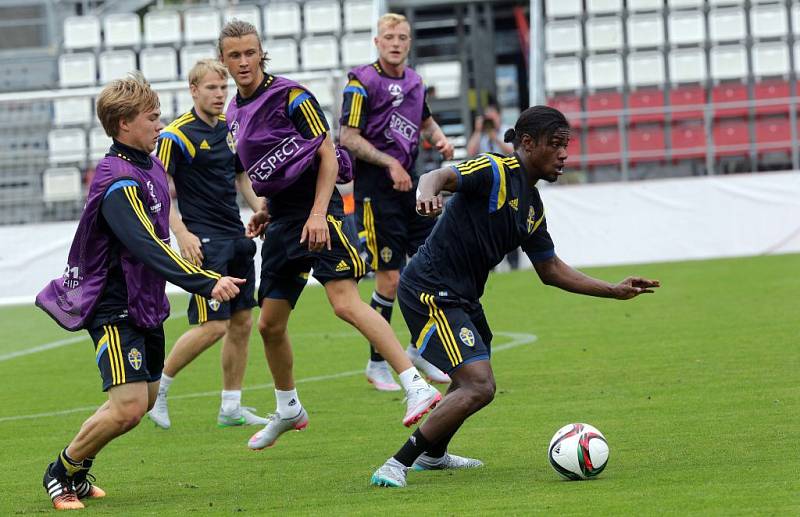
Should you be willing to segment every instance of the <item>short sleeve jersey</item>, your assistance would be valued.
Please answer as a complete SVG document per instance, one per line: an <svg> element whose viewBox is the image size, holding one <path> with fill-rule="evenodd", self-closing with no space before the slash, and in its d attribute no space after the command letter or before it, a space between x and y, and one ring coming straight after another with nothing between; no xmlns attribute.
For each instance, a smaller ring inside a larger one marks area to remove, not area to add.
<svg viewBox="0 0 800 517"><path fill-rule="evenodd" d="M482 296L489 271L501 261L506 254L520 246L533 262L547 260L555 255L553 242L548 232L542 200L535 185L529 183L526 172L515 154L507 156L487 153L453 167L458 177L458 187L431 234L409 264L404 274L404 280L418 288L476 303Z"/></svg>

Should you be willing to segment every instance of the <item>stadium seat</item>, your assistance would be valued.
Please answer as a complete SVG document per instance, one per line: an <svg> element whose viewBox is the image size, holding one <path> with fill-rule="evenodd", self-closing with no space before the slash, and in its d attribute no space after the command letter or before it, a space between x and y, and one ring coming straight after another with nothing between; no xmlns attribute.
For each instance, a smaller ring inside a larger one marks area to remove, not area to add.
<svg viewBox="0 0 800 517"><path fill-rule="evenodd" d="M795 3L792 7L792 13L791 11L792 21L792 25L793 31L796 36L800 35L800 4Z"/></svg>
<svg viewBox="0 0 800 517"><path fill-rule="evenodd" d="M711 78L715 81L734 79L744 79L748 76L746 50L743 45L728 45L724 46L713 47L710 52Z"/></svg>
<svg viewBox="0 0 800 517"><path fill-rule="evenodd" d="M628 106L630 110L643 109L653 110L647 113L634 113L630 114L628 119L631 124L637 124L663 121L664 117L664 92L659 89L647 89L643 90L631 91L628 96Z"/></svg>
<svg viewBox="0 0 800 517"><path fill-rule="evenodd" d="M663 126L654 126L629 127L627 135L628 143L629 163L633 165L638 163L659 161L663 160L665 153L665 143Z"/></svg>
<svg viewBox="0 0 800 517"><path fill-rule="evenodd" d="M344 67L351 67L361 65L375 60L373 52L375 48L373 42L372 37L370 33L345 34L341 39L342 63Z"/></svg>
<svg viewBox="0 0 800 517"><path fill-rule="evenodd" d="M586 3L587 11L588 13L593 14L621 13L623 10L622 0L593 0Z"/></svg>
<svg viewBox="0 0 800 517"><path fill-rule="evenodd" d="M94 53L61 54L58 59L59 77L59 83L61 87L69 87L94 85L97 79L97 67Z"/></svg>
<svg viewBox="0 0 800 517"><path fill-rule="evenodd" d="M186 46L181 48L180 53L180 63L181 73L180 75L182 79L187 79L189 71L198 60L208 58L217 58L217 50L215 46L209 45L198 45L196 46Z"/></svg>
<svg viewBox="0 0 800 517"><path fill-rule="evenodd" d="M652 11L656 10L660 11L663 7L663 0L628 0L627 5L628 9L633 12L644 11Z"/></svg>
<svg viewBox="0 0 800 517"><path fill-rule="evenodd" d="M223 23L226 23L234 19L251 23L257 30L262 35L262 16L259 7L256 5L232 5L225 8L223 12Z"/></svg>
<svg viewBox="0 0 800 517"><path fill-rule="evenodd" d="M582 89L583 82L581 68L581 60L577 58L556 58L545 61L545 87L548 92L557 92L576 91Z"/></svg>
<svg viewBox="0 0 800 517"><path fill-rule="evenodd" d="M66 98L56 99L53 102L54 116L53 123L58 126L73 125L89 125L92 120L92 99L89 97L74 97L72 98Z"/></svg>
<svg viewBox="0 0 800 517"><path fill-rule="evenodd" d="M715 123L713 128L714 152L716 157L731 156L745 156L749 154L749 146L750 140L748 126L747 122L735 120L726 120Z"/></svg>
<svg viewBox="0 0 800 517"><path fill-rule="evenodd" d="M686 86L674 89L670 91L670 104L673 109L671 117L673 121L694 120L703 120L703 108L706 103L706 93L704 87L694 86ZM682 110L679 108L687 108ZM693 108L689 109L690 105Z"/></svg>
<svg viewBox="0 0 800 517"><path fill-rule="evenodd" d="M709 13L709 38L712 43L729 42L740 42L744 40L746 36L746 32L745 15L743 10L737 8L735 9L712 9Z"/></svg>
<svg viewBox="0 0 800 517"><path fill-rule="evenodd" d="M586 152L587 158L587 165L594 166L594 165L615 164L620 162L620 137L618 129L615 127L589 130L587 134L587 148Z"/></svg>
<svg viewBox="0 0 800 517"><path fill-rule="evenodd" d="M90 15L85 16L69 16L64 19L63 26L63 48L69 50L99 48L101 44L101 30L100 21L96 16Z"/></svg>
<svg viewBox="0 0 800 517"><path fill-rule="evenodd" d="M44 171L42 178L42 185L43 189L42 198L44 202L48 204L56 202L75 201L81 200L83 196L81 173L79 169L75 167L64 167L60 168L49 168Z"/></svg>
<svg viewBox="0 0 800 517"><path fill-rule="evenodd" d="M582 0L546 0L546 15L548 18L577 17L581 15L583 11L583 4Z"/></svg>
<svg viewBox="0 0 800 517"><path fill-rule="evenodd" d="M304 29L306 34L325 33L339 33L341 30L341 16L339 0L312 0L306 2L303 9L304 17Z"/></svg>
<svg viewBox="0 0 800 517"><path fill-rule="evenodd" d="M318 77L299 81L313 94L320 106L328 110L332 108L336 108L337 98L340 92L338 82L334 81L332 77ZM329 125L333 121L328 119Z"/></svg>
<svg viewBox="0 0 800 517"><path fill-rule="evenodd" d="M598 51L615 50L621 49L623 45L623 29L621 19L616 17L605 17L601 18L591 18L585 23L587 40L586 45L587 50L594 52Z"/></svg>
<svg viewBox="0 0 800 517"><path fill-rule="evenodd" d="M106 47L138 47L141 43L141 25L139 16L133 13L116 13L104 16L103 23L104 43Z"/></svg>
<svg viewBox="0 0 800 517"><path fill-rule="evenodd" d="M770 117L757 120L755 124L756 142L757 150L759 154L774 152L791 152L791 129L788 117L784 116L782 117Z"/></svg>
<svg viewBox="0 0 800 517"><path fill-rule="evenodd" d="M175 97L176 110L175 117L179 116L191 110L194 106L194 102L190 92L186 89L183 89L176 92Z"/></svg>
<svg viewBox="0 0 800 517"><path fill-rule="evenodd" d="M790 71L788 46L783 42L778 42L774 43L758 43L753 45L752 50L753 75L757 80L765 77L783 77L788 78ZM800 55L795 54L795 59L800 61Z"/></svg>
<svg viewBox="0 0 800 517"><path fill-rule="evenodd" d="M708 0L708 3L712 6L743 6L746 0Z"/></svg>
<svg viewBox="0 0 800 517"><path fill-rule="evenodd" d="M669 36L669 40L672 45L695 45L702 44L705 40L705 25L703 13L700 11L675 11L669 13L668 22Z"/></svg>
<svg viewBox="0 0 800 517"><path fill-rule="evenodd" d="M545 28L545 41L546 51L550 54L575 53L580 53L583 47L583 38L580 23L575 21L549 22Z"/></svg>
<svg viewBox="0 0 800 517"><path fill-rule="evenodd" d="M165 10L163 11L148 11L144 16L144 42L149 45L168 44L172 44L181 42L181 20L180 15L177 11Z"/></svg>
<svg viewBox="0 0 800 517"><path fill-rule="evenodd" d="M89 159L95 162L103 158L112 144L112 139L108 137L102 127L95 127L89 130ZM159 95L162 103L162 116L163 114L163 99L162 95Z"/></svg>
<svg viewBox="0 0 800 517"><path fill-rule="evenodd" d="M623 83L622 57L618 54L610 54L606 55L601 55L591 56L586 59L587 86L591 89L621 88Z"/></svg>
<svg viewBox="0 0 800 517"><path fill-rule="evenodd" d="M123 78L130 72L138 69L136 62L136 54L131 50L118 50L114 51L105 51L100 54L99 58L100 84L106 84L115 79Z"/></svg>
<svg viewBox="0 0 800 517"><path fill-rule="evenodd" d="M461 84L462 72L461 63L457 61L451 61L447 62L441 62L420 64L416 67L416 71L420 74L427 86L434 86L436 90L436 96L441 99L450 98L456 98L462 95Z"/></svg>
<svg viewBox="0 0 800 517"><path fill-rule="evenodd" d="M583 153L582 146L582 131L573 127L571 129L570 138L567 150L568 156L566 163L568 168L575 168L580 166L580 161L582 158Z"/></svg>
<svg viewBox="0 0 800 517"><path fill-rule="evenodd" d="M346 31L371 30L376 23L375 16L373 12L373 2L370 0L345 0L343 5L344 17L344 27Z"/></svg>
<svg viewBox="0 0 800 517"><path fill-rule="evenodd" d="M672 84L678 84L700 82L706 81L706 60L704 51L701 49L681 49L670 52L669 57L670 79Z"/></svg>
<svg viewBox="0 0 800 517"><path fill-rule="evenodd" d="M685 159L702 158L706 156L706 138L703 123L678 123L671 126L671 151L673 159Z"/></svg>
<svg viewBox="0 0 800 517"><path fill-rule="evenodd" d="M188 43L193 43L215 41L218 39L221 27L220 24L220 13L216 9L202 8L187 9L184 13L184 40Z"/></svg>
<svg viewBox="0 0 800 517"><path fill-rule="evenodd" d="M786 11L783 5L756 5L751 8L750 12L751 36L756 39L766 38L785 37L788 35L788 27Z"/></svg>
<svg viewBox="0 0 800 517"><path fill-rule="evenodd" d="M339 67L338 46L338 40L333 36L306 37L301 41L300 48L302 63L303 70L312 70L333 69Z"/></svg>
<svg viewBox="0 0 800 517"><path fill-rule="evenodd" d="M665 79L664 63L663 56L660 52L645 52L641 53L632 53L628 55L627 63L628 69L628 85L633 88L644 86L659 85L663 84Z"/></svg>
<svg viewBox="0 0 800 517"><path fill-rule="evenodd" d="M161 106L161 119L171 123L176 114L175 103L175 92L158 92ZM229 95L229 98L234 97Z"/></svg>
<svg viewBox="0 0 800 517"><path fill-rule="evenodd" d="M586 125L590 127L618 125L619 119L618 114L610 114L598 116L591 116L599 112L603 112L612 111L617 112L623 109L622 94L615 92L609 92L605 93L598 93L587 96L586 101L587 121Z"/></svg>
<svg viewBox="0 0 800 517"><path fill-rule="evenodd" d="M84 163L86 158L86 135L83 129L72 128L70 129L54 129L49 132L48 137L48 148L49 160L51 164L68 163Z"/></svg>
<svg viewBox="0 0 800 517"><path fill-rule="evenodd" d="M298 52L297 43L292 39L274 40L263 42L263 49L267 52L269 59L267 66L269 71L277 73L296 72L299 68Z"/></svg>
<svg viewBox="0 0 800 517"><path fill-rule="evenodd" d="M627 20L627 32L628 38L627 43L629 48L661 47L664 43L664 27L663 20L660 14L647 14L645 15L636 15L630 16Z"/></svg>
<svg viewBox="0 0 800 517"><path fill-rule="evenodd" d="M776 114L785 114L787 110L788 100L790 96L790 84L786 81L772 80L770 81L758 82L754 84L755 112L757 116ZM774 104L759 105L760 102L768 102L773 100Z"/></svg>
<svg viewBox="0 0 800 517"><path fill-rule="evenodd" d="M748 114L748 105L747 107L748 95L747 86L740 83L728 83L716 86L712 90L712 106L714 109L714 118L739 117L746 117ZM730 107L723 107L718 105L726 103L740 103L739 105Z"/></svg>
<svg viewBox="0 0 800 517"><path fill-rule="evenodd" d="M157 47L142 50L139 55L140 65L140 69L148 81L153 82L174 81L178 76L178 60L176 52L172 47Z"/></svg>
<svg viewBox="0 0 800 517"><path fill-rule="evenodd" d="M582 110L580 97L572 95L559 95L561 96L550 97L547 101L547 105L552 107L560 111L564 114L572 128L580 128L582 125L581 114Z"/></svg>
<svg viewBox="0 0 800 517"><path fill-rule="evenodd" d="M668 3L671 10L673 9L694 8L699 9L703 7L705 0L668 0Z"/></svg>
<svg viewBox="0 0 800 517"><path fill-rule="evenodd" d="M299 4L292 2L271 2L264 8L263 13L265 33L270 38L278 36L298 36L302 33L301 20L301 13Z"/></svg>

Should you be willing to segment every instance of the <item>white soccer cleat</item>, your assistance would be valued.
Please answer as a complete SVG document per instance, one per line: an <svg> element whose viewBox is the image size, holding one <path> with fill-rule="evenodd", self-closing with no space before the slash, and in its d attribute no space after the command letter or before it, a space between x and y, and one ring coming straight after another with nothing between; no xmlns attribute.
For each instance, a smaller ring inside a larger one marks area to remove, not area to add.
<svg viewBox="0 0 800 517"><path fill-rule="evenodd" d="M435 407L442 398L441 394L433 387L427 384L423 387L409 390L406 397L407 409L406 413L403 419L403 425L408 427L419 421L423 416Z"/></svg>
<svg viewBox="0 0 800 517"><path fill-rule="evenodd" d="M370 483L375 486L384 487L399 488L406 487L407 483L406 479L408 468L400 464L391 458L387 462L375 471L371 478Z"/></svg>
<svg viewBox="0 0 800 517"><path fill-rule="evenodd" d="M168 429L171 427L171 423L168 411L166 395L159 392L153 407L148 413L148 417L159 427L164 429Z"/></svg>
<svg viewBox="0 0 800 517"><path fill-rule="evenodd" d="M226 414L221 407L218 416L217 423L218 427L226 427L248 425L265 425L270 421L266 418L258 416L252 412L254 408L239 406L233 411Z"/></svg>
<svg viewBox="0 0 800 517"><path fill-rule="evenodd" d="M411 468L416 471L433 470L458 469L465 469L478 468L484 466L483 462L477 459L458 456L446 453L440 458L433 458L424 453L417 458Z"/></svg>
<svg viewBox="0 0 800 517"><path fill-rule="evenodd" d="M402 390L401 386L396 383L389 368L388 363L384 361L377 362L370 360L367 365L365 373L368 381L375 386L376 389L380 391L400 391Z"/></svg>
<svg viewBox="0 0 800 517"><path fill-rule="evenodd" d="M412 354L408 354L414 366L432 383L447 384L451 382L449 375L444 372L417 353L416 356L412 356Z"/></svg>
<svg viewBox="0 0 800 517"><path fill-rule="evenodd" d="M288 431L293 430L301 431L307 427L309 420L308 415L303 407L299 413L293 417L285 419L277 412L268 416L267 423L264 428L253 435L248 442L248 447L253 450L261 450L274 445L280 435Z"/></svg>

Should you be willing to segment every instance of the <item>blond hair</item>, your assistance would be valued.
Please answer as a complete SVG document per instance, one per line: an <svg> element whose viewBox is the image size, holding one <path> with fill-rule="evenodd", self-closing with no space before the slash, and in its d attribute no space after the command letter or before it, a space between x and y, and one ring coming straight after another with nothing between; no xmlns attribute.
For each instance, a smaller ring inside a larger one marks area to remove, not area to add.
<svg viewBox="0 0 800 517"><path fill-rule="evenodd" d="M209 73L213 72L217 74L221 79L228 79L228 73L227 69L219 60L210 58L198 60L188 73L188 84L197 86L202 79Z"/></svg>
<svg viewBox="0 0 800 517"><path fill-rule="evenodd" d="M393 27L401 23L409 23L407 18L403 15L395 13L386 13L379 18L377 24L377 28L379 33L383 26Z"/></svg>
<svg viewBox="0 0 800 517"><path fill-rule="evenodd" d="M263 51L258 31L254 25L248 22L234 18L223 26L218 39L218 49L220 57L223 57L223 40L227 38L241 38L251 34L256 36L259 45L259 49L262 53L260 64L261 69L264 70L266 64L269 60L267 52Z"/></svg>
<svg viewBox="0 0 800 517"><path fill-rule="evenodd" d="M130 121L137 117L140 113L151 111L160 107L160 103L157 93L150 86L141 72L131 72L123 79L114 80L103 89L97 98L96 105L97 116L101 123L108 137L116 137L119 131L119 124L121 120Z"/></svg>

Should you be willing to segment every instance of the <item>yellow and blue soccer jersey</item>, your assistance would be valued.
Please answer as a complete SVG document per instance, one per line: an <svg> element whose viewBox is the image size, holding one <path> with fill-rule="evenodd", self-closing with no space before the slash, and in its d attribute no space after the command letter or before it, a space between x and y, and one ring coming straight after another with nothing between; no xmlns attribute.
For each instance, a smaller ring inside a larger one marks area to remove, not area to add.
<svg viewBox="0 0 800 517"><path fill-rule="evenodd" d="M438 293L442 297L455 297L470 302L477 302L481 296L490 271L509 252L520 246L533 262L550 259L555 255L554 246L547 229L542 200L536 187L528 182L527 175L516 155L505 156L487 153L453 167L458 177L457 191L450 201L431 234L404 271L403 278L408 284L424 291Z"/></svg>

